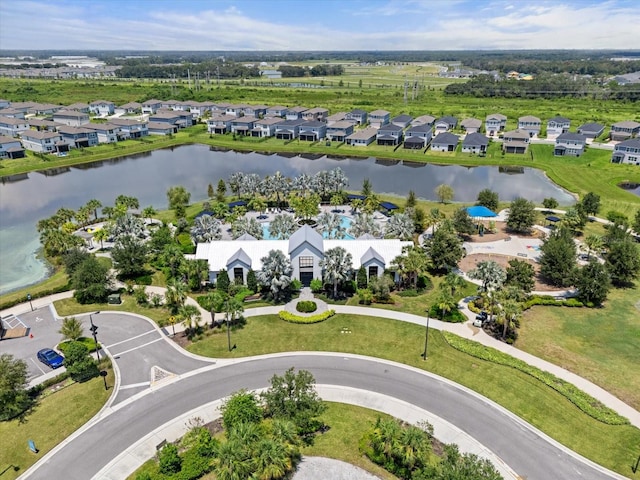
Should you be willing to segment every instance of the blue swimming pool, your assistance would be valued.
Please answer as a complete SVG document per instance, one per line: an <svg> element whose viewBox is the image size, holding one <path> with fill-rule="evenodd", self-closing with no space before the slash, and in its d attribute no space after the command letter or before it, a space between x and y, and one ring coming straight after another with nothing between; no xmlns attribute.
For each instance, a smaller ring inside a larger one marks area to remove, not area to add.
<svg viewBox="0 0 640 480"><path fill-rule="evenodd" d="M276 239L270 236L269 229L269 221L261 223L263 231L263 239L268 240L273 240ZM352 219L348 217L341 215L341 227L348 232L351 227ZM352 240L355 238L347 233L344 238L346 240ZM328 238L328 235L326 233L322 235L324 238Z"/></svg>

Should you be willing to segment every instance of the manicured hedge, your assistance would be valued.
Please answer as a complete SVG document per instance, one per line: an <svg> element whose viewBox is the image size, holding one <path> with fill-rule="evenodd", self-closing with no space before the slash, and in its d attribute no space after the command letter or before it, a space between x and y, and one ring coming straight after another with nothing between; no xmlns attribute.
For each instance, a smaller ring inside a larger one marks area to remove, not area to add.
<svg viewBox="0 0 640 480"><path fill-rule="evenodd" d="M82 337L76 341L80 343L84 344L88 351L92 352L96 350L96 345L93 338ZM58 349L66 356L66 350L69 345L72 341L65 341L57 345Z"/></svg>
<svg viewBox="0 0 640 480"><path fill-rule="evenodd" d="M317 309L317 305L314 301L308 300L300 300L296 305L296 309L298 312L305 313L311 313L316 311Z"/></svg>
<svg viewBox="0 0 640 480"><path fill-rule="evenodd" d="M523 303L523 309L525 310L530 308L535 305L552 306L577 307L593 307L593 304L586 304L574 298L570 298L566 300L559 300L554 297L545 295L536 295L531 297Z"/></svg>
<svg viewBox="0 0 640 480"><path fill-rule="evenodd" d="M283 320L291 323L302 324L309 324L318 323L323 321L335 315L335 310L329 310L319 314L310 316L299 316L283 310L279 312L279 317Z"/></svg>
<svg viewBox="0 0 640 480"><path fill-rule="evenodd" d="M536 367L532 366L521 360L499 351L476 342L465 339L446 331L441 331L442 334L450 346L469 355L501 365L508 366L527 374L542 382L558 392L589 416L603 423L611 425L620 425L629 424L629 420L604 405L572 384Z"/></svg>

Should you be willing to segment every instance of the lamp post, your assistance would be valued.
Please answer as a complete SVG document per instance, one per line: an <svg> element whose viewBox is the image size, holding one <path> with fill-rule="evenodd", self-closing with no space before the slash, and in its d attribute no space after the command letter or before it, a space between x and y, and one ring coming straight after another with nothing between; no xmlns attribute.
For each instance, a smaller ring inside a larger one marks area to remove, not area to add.
<svg viewBox="0 0 640 480"><path fill-rule="evenodd" d="M429 327L430 313L428 309L427 312L426 330L425 335L425 346L423 356L423 360L425 360L425 362L427 358L428 340Z"/></svg>
<svg viewBox="0 0 640 480"><path fill-rule="evenodd" d="M30 293L27 293L27 300L29 301L30 305L31 311L35 311L34 310L32 303L32 297Z"/></svg>
<svg viewBox="0 0 640 480"><path fill-rule="evenodd" d="M92 314L90 314L90 322L91 326L90 329L92 333L95 342L97 359L98 363L100 362L99 348L97 338L97 332L98 328L93 322L92 318ZM100 311L99 311L98 311L94 313L99 315Z"/></svg>

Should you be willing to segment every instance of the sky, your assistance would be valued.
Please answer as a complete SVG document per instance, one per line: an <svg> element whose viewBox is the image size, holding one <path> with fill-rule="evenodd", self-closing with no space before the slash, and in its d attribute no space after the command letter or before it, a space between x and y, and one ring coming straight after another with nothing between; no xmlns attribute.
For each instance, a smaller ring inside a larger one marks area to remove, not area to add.
<svg viewBox="0 0 640 480"><path fill-rule="evenodd" d="M21 50L196 50L209 51L232 50L300 50L304 51L353 50L598 49L640 49L640 0L306 0L0 0L0 49Z"/></svg>

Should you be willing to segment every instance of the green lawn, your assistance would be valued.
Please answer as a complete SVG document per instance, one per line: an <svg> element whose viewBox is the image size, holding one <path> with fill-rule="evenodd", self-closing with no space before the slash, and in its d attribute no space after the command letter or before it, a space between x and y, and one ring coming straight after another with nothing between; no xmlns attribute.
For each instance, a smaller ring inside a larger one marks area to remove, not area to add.
<svg viewBox="0 0 640 480"><path fill-rule="evenodd" d="M97 377L87 382L74 384L42 399L32 413L28 415L24 424L16 420L8 422L0 422L0 439L2 439L2 448L0 448L0 478L4 480L15 479L59 443L83 425L99 411L113 392L112 388L105 391L102 377ZM40 453L35 454L30 451L27 443L30 439L34 441ZM111 388L114 384L113 369L108 369L107 383Z"/></svg>
<svg viewBox="0 0 640 480"><path fill-rule="evenodd" d="M640 286L629 289L612 290L603 308L599 309L572 309L549 307L535 307L524 313L516 347L561 366L599 385L636 409L640 409L640 372L638 368L640 364Z"/></svg>
<svg viewBox="0 0 640 480"><path fill-rule="evenodd" d="M164 324L170 315L169 311L164 308L149 308L138 305L133 297L128 295L122 295L122 302L120 305L104 304L90 304L84 305L80 304L73 298L69 298L56 301L54 305L59 315L63 317L70 316L97 311L111 311L130 312L148 317L160 325Z"/></svg>
<svg viewBox="0 0 640 480"><path fill-rule="evenodd" d="M51 276L39 283L4 294L0 298L0 310L1 310L7 307L4 305L11 305L19 301L27 302L27 294L31 294L33 298L45 292L50 292L66 286L68 283L68 277L63 269L57 269Z"/></svg>
<svg viewBox="0 0 640 480"><path fill-rule="evenodd" d="M640 442L640 430L630 426L611 426L600 423L580 411L564 397L526 374L469 356L449 347L438 331L430 330L429 359L426 363L421 358L424 346L424 328L417 325L369 317L338 315L322 323L309 325L291 324L280 320L275 316L251 317L244 328L232 332L232 341L238 348L228 353L226 333L222 330L188 347L191 352L211 357L232 358L286 351L329 351L355 353L393 360L419 368L423 368L462 384L492 399L575 451L613 470L630 476L629 466L637 456L637 446ZM640 471L634 478L640 478ZM342 333L343 329L352 333Z"/></svg>

